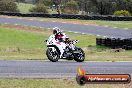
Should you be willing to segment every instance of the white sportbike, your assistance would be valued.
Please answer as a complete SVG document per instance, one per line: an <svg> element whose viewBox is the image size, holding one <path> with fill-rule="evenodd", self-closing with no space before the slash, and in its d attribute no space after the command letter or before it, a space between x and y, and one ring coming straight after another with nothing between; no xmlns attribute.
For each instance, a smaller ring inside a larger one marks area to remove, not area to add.
<svg viewBox="0 0 132 88"><path fill-rule="evenodd" d="M83 62L85 58L85 54L83 50L82 49L75 46L75 45L78 41L79 40L74 40L69 42L68 44L63 42L61 42L57 40L56 40L54 35L53 35L51 36L50 36L48 40L46 40L47 45L48 49L47 48L46 54L49 60L53 62L56 62L60 59L74 60L78 62Z"/></svg>

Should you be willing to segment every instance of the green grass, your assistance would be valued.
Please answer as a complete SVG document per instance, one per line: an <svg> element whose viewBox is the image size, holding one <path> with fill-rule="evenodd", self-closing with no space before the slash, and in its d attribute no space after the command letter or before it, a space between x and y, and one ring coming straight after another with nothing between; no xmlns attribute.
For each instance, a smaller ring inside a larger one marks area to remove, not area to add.
<svg viewBox="0 0 132 88"><path fill-rule="evenodd" d="M8 56L13 58L15 59L19 58L17 59L29 59L36 58L41 59L43 58L38 58L38 56L40 57L44 57L45 55L43 53L44 49L46 49L46 46L44 45L44 41L49 35L45 33L43 34L36 33L24 31L22 30L9 29L5 28L0 28L0 53L1 51L0 55L3 56ZM46 29L45 32L47 32ZM2 58L5 59L7 58Z"/></svg>
<svg viewBox="0 0 132 88"><path fill-rule="evenodd" d="M18 9L21 11L19 12L28 13L29 12L29 8L30 9L35 6L32 4L21 3L17 3Z"/></svg>
<svg viewBox="0 0 132 88"><path fill-rule="evenodd" d="M97 21L92 21L95 22L99 25L102 26L107 26L105 25L112 27L124 28L128 28L132 29L132 21L99 21L95 20Z"/></svg>
<svg viewBox="0 0 132 88"><path fill-rule="evenodd" d="M0 28L0 39L1 37L0 42L0 47L14 47L29 48L43 48L43 45L41 44L43 41L43 37L47 36L45 35L39 35L34 33L26 32L21 31L21 32L17 30L11 29L4 29Z"/></svg>
<svg viewBox="0 0 132 88"><path fill-rule="evenodd" d="M22 80L18 79L0 79L0 88L130 88L131 85L132 87L132 83L128 84L87 84L83 86L81 86L76 83L75 79L33 79L35 80L31 79L22 79L24 80L20 79Z"/></svg>
<svg viewBox="0 0 132 88"><path fill-rule="evenodd" d="M1 25L0 26L0 60L30 60L34 59L35 60L47 60L47 58L45 54L47 48L46 47L46 43L45 45L44 40L46 40L52 32L51 30L37 28L27 27L18 26L17 28L12 28L12 26L10 29L5 27L5 26ZM68 32L65 33L72 39L76 39L80 41L79 42L77 45L77 46L82 48L85 52L86 56L86 59L84 60L91 61L132 61L132 51L124 51L124 50L120 52L113 52L115 51L105 47L96 46L96 37L98 36L90 35L84 35L77 33L79 34ZM10 27L9 25L5 25L8 26ZM26 30L23 30L24 29Z"/></svg>

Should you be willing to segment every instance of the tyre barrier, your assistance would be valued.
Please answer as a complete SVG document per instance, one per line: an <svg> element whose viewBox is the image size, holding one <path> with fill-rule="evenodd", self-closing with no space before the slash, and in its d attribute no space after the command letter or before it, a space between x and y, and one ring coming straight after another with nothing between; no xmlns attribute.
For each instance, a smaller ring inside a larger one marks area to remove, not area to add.
<svg viewBox="0 0 132 88"><path fill-rule="evenodd" d="M104 46L109 47L113 49L121 48L127 50L132 50L132 38L125 39L115 38L96 38L96 45Z"/></svg>
<svg viewBox="0 0 132 88"><path fill-rule="evenodd" d="M56 18L69 19L73 19L88 20L102 20L117 21L132 21L132 16L113 16L109 15L111 16L107 15L109 16L96 15L92 16L86 15L78 15L64 14L51 14L37 13L27 13L13 12L9 12L3 11L5 12L0 12L0 15L14 16L29 17L41 17L52 18Z"/></svg>

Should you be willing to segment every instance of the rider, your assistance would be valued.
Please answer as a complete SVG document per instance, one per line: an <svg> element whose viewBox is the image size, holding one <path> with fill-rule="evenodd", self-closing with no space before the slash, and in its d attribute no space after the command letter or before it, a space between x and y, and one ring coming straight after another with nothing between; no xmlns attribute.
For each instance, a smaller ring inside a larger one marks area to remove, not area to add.
<svg viewBox="0 0 132 88"><path fill-rule="evenodd" d="M60 41L61 42L65 42L68 37L67 38L66 34L61 31L60 28L56 27L54 28L53 29L53 33L55 37L55 39Z"/></svg>
<svg viewBox="0 0 132 88"><path fill-rule="evenodd" d="M60 42L64 42L67 46L68 47L72 49L73 51L74 49L74 48L73 44L70 44L72 40L68 39L70 38L66 36L66 34L61 31L60 28L56 27L54 27L53 30L53 35L54 35L56 40L58 40Z"/></svg>

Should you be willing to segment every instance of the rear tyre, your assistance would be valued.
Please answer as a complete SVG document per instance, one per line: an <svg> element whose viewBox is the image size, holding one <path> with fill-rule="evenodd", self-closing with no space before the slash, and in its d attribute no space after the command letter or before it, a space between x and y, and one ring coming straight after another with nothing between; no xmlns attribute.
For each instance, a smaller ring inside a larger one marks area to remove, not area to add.
<svg viewBox="0 0 132 88"><path fill-rule="evenodd" d="M75 61L79 62L83 62L85 58L85 54L83 50L80 48L78 48L77 51L81 52L77 54L76 54L74 58Z"/></svg>
<svg viewBox="0 0 132 88"><path fill-rule="evenodd" d="M59 54L56 49L57 48L54 48L54 52L52 48L48 48L46 52L46 54L49 60L53 62L57 62L59 59Z"/></svg>

